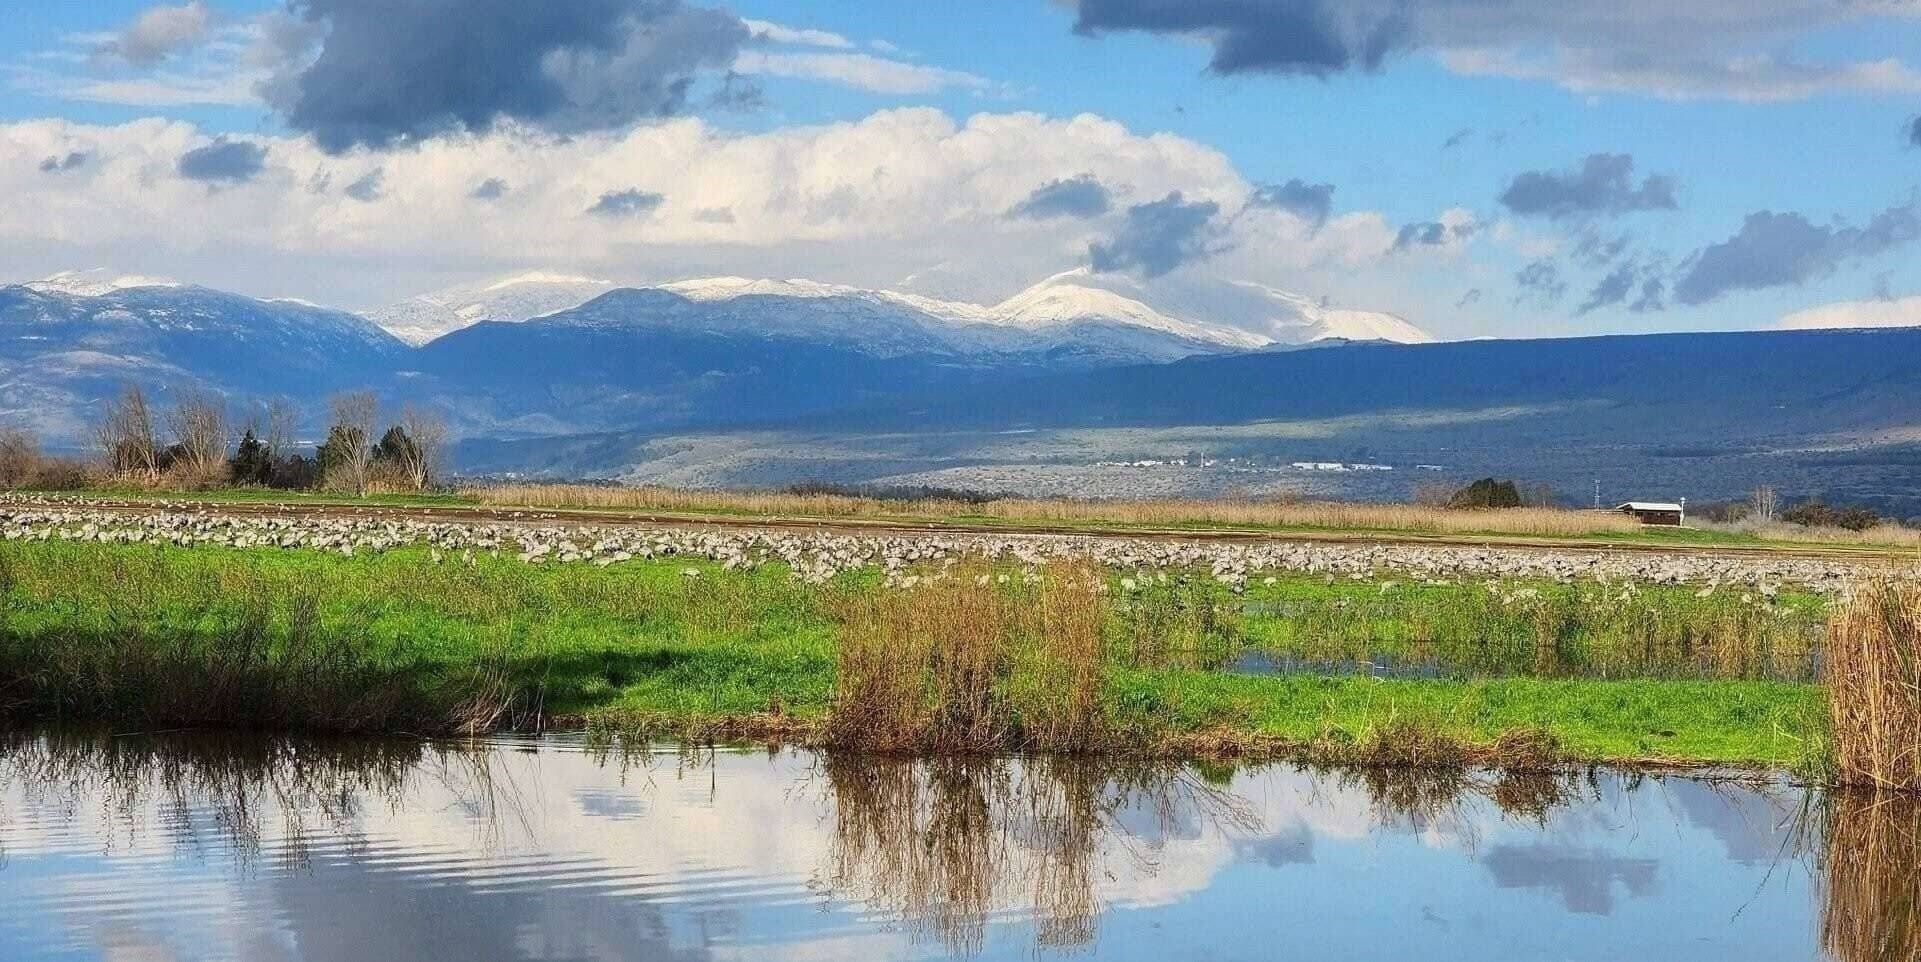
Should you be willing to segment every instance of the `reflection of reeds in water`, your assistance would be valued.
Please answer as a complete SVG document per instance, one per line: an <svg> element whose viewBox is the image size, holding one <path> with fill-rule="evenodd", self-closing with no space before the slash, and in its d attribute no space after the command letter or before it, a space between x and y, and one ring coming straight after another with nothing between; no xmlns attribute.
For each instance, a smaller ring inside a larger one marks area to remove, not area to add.
<svg viewBox="0 0 1921 962"><path fill-rule="evenodd" d="M1830 731L1836 780L1841 783L1912 792L1921 791L1921 582L1875 579L1860 585L1833 616L1828 635Z"/></svg>
<svg viewBox="0 0 1921 962"><path fill-rule="evenodd" d="M1911 795L1837 790L1824 800L1826 843L1821 897L1821 938L1824 951L1838 962L1910 962L1921 957L1921 800Z"/></svg>
<svg viewBox="0 0 1921 962"><path fill-rule="evenodd" d="M1105 852L1126 849L1127 837L1115 822L1123 808L1150 812L1166 826L1183 819L1202 819L1244 832L1257 824L1242 803L1181 768L1113 768L1066 758L1003 759L944 757L922 760L831 753L823 760L835 808L835 830L826 875L835 890L898 917L916 936L936 939L956 954L980 952L988 919L1001 912L1032 916L1037 946L1083 946L1093 940L1100 906L1096 868Z"/></svg>
<svg viewBox="0 0 1921 962"><path fill-rule="evenodd" d="M209 813L225 847L242 860L258 857L271 818L281 840L276 854L293 861L304 860L312 817L319 817L333 835L349 837L366 800L398 801L407 779L428 753L423 743L397 740L334 742L209 733L185 737L113 737L91 734L52 732L43 734L13 733L0 740L0 784L20 784L31 801L71 812L96 804L109 823L134 827L144 823L143 809L152 807L159 822L171 826L182 842L192 842L199 812Z"/></svg>

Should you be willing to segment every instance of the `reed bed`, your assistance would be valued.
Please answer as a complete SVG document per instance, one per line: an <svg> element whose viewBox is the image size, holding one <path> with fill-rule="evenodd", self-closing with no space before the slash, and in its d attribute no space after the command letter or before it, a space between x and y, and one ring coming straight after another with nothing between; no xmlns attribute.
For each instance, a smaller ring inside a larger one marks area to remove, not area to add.
<svg viewBox="0 0 1921 962"><path fill-rule="evenodd" d="M1055 562L1039 574L1010 583L1010 575L983 564L964 564L906 590L857 593L841 601L836 693L826 729L829 744L886 752L986 753L1008 750L1077 753L1095 748L1102 735L1101 709L1105 662L1103 578L1098 568L1083 563Z"/></svg>
<svg viewBox="0 0 1921 962"><path fill-rule="evenodd" d="M1860 585L1833 615L1828 634L1830 734L1836 779L1844 784L1908 792L1921 792L1921 581L1875 578Z"/></svg>
<svg viewBox="0 0 1921 962"><path fill-rule="evenodd" d="M942 520L977 518L1033 524L1101 524L1147 526L1231 526L1412 532L1434 534L1502 534L1528 536L1579 536L1634 533L1644 530L1633 518L1610 512L1545 508L1517 508L1496 510L1448 509L1418 505L1246 499L1086 500L1005 497L981 501L937 498L891 499L844 494L693 490L650 486L626 487L552 484L475 487L464 492L484 504L500 506L813 517Z"/></svg>

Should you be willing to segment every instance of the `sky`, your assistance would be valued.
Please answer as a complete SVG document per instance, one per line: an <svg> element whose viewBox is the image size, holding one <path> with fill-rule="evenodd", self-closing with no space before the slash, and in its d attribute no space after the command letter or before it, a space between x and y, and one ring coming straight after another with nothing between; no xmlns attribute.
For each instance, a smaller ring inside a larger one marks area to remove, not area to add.
<svg viewBox="0 0 1921 962"><path fill-rule="evenodd" d="M0 30L0 281L92 267L360 309L494 276L544 269L643 284L712 275L805 278L990 303L1065 269L1126 273L1144 284L1252 281L1357 309L1392 311L1443 337L1518 337L1820 325L1921 324L1921 0L1623 0L1542 4L1532 0L981 0L965 4L745 0L721 7L684 0L308 0L92 1L25 4Z"/></svg>

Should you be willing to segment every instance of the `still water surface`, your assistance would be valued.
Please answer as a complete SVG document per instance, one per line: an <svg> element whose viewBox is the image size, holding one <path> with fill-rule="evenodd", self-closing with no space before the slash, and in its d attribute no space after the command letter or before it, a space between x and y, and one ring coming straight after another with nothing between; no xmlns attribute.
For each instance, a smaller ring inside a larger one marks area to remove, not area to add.
<svg viewBox="0 0 1921 962"><path fill-rule="evenodd" d="M1787 785L1737 786L1605 772L1557 781L1477 775L1399 777L1292 767L1119 769L1051 762L867 760L799 753L605 752L563 737L464 744L192 736L120 737L36 731L0 737L0 959L488 960L1021 958L1202 959L1882 960L1915 957L1915 808L1882 800L1814 803Z"/></svg>

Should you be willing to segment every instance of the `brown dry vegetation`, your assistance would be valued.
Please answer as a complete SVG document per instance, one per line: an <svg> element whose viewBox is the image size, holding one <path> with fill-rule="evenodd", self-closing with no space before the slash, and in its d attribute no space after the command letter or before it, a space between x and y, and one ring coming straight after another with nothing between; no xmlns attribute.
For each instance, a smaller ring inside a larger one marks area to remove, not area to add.
<svg viewBox="0 0 1921 962"><path fill-rule="evenodd" d="M1839 791L1825 798L1825 870L1821 877L1821 941L1828 956L1841 962L1905 962L1921 957L1921 812L1914 797L1884 793Z"/></svg>
<svg viewBox="0 0 1921 962"><path fill-rule="evenodd" d="M1060 562L1050 566L1037 584L1005 591L1001 574L985 564L966 565L912 590L860 594L841 602L838 619L844 628L837 657L837 686L825 736L830 744L887 752L988 753L1005 749L1080 753L1099 741L1106 652L1103 638L1105 582L1099 570L1085 563Z"/></svg>
<svg viewBox="0 0 1921 962"><path fill-rule="evenodd" d="M979 502L943 499L887 499L837 494L701 491L654 487L622 487L579 485L504 485L470 489L467 493L484 504L500 506L715 513L826 518L868 517L931 520L976 517L1028 523L1088 523L1164 526L1195 524L1424 532L1438 534L1496 533L1542 536L1574 536L1641 531L1641 526L1631 518L1610 512L1540 508L1462 510L1416 505L1277 500L1091 500L1003 498Z"/></svg>
<svg viewBox="0 0 1921 962"><path fill-rule="evenodd" d="M1921 583L1881 578L1865 582L1836 610L1830 623L1827 647L1831 736L1835 779L1841 783L1912 792L1921 790Z"/></svg>

